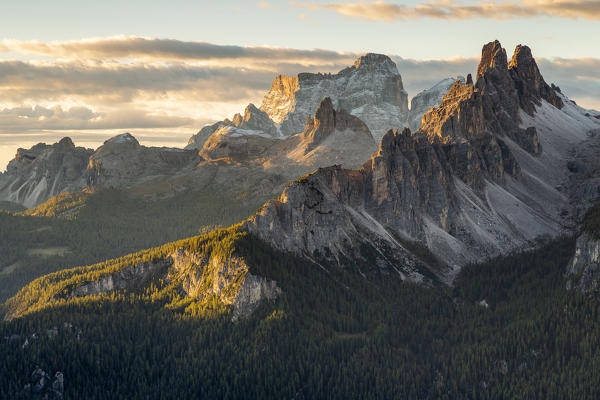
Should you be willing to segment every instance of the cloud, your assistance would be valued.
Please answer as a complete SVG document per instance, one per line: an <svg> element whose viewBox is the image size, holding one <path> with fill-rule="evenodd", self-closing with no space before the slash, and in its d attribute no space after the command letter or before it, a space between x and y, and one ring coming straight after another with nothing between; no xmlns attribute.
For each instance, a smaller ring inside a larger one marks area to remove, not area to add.
<svg viewBox="0 0 600 400"><path fill-rule="evenodd" d="M446 0L442 0L418 4L414 6L392 3L385 1L333 3L318 4L313 2L309 3L302 3L292 2L292 6L315 10L329 10L348 17L374 21L392 22L399 20L420 19L425 18L462 20L480 18L499 19L549 17L576 19L600 20L600 1L594 0L535 0L495 2L487 1L481 1L471 4L460 4Z"/></svg>
<svg viewBox="0 0 600 400"><path fill-rule="evenodd" d="M427 89L431 87L442 79L450 77L465 76L469 73L474 73L479 62L479 58L454 58L444 59L422 60L409 59L396 56L391 56L401 74L404 86L411 97L415 95L420 91Z"/></svg>
<svg viewBox="0 0 600 400"><path fill-rule="evenodd" d="M174 116L161 113L149 113L143 110L131 109L124 109L106 114L96 112L86 107L74 107L64 110L60 105L49 108L37 105L33 107L25 107L5 108L0 110L0 132L19 132L49 130L53 131L72 130L94 130L160 128L169 128L190 125L195 121L190 118Z"/></svg>
<svg viewBox="0 0 600 400"><path fill-rule="evenodd" d="M140 38L110 38L69 42L35 43L36 51L44 58L36 60L0 60L0 130L3 146L10 135L23 134L33 137L39 133L43 135L72 135L74 140L87 136L99 137L125 130L140 132L151 138L153 132L161 132L161 139L171 131L174 139L183 144L203 124L228 117L243 110L250 101L258 105L277 74L295 75L301 72L336 72L353 63L358 54L321 50L305 50L213 45L206 43ZM585 106L600 108L600 59L590 58L556 59L537 59L546 81L558 84L566 94ZM475 72L479 58L462 58L418 60L392 56L401 74L405 88L411 97L445 78ZM12 53L35 42L1 41L0 48L10 42L6 49ZM79 57L68 57L71 51L78 52Z"/></svg>
<svg viewBox="0 0 600 400"><path fill-rule="evenodd" d="M203 42L127 36L112 37L69 41L42 42L38 41L23 41L11 39L5 39L0 42L0 52L12 52L24 54L32 54L57 58L76 58L83 59L96 58L119 59L131 58L146 59L158 59L162 61L201 61L262 59L277 62L301 62L305 64L327 63L356 57L355 53L345 53L328 50L318 49L309 50L274 47L219 45Z"/></svg>
<svg viewBox="0 0 600 400"><path fill-rule="evenodd" d="M556 58L550 59L541 59L537 61L541 72L548 82L553 82L559 85L562 91L572 99L586 107L600 110L600 59L594 58L578 58L574 59Z"/></svg>
<svg viewBox="0 0 600 400"><path fill-rule="evenodd" d="M261 0L259 3L259 7L263 9L269 9L273 10L277 9L277 7L263 0Z"/></svg>
<svg viewBox="0 0 600 400"><path fill-rule="evenodd" d="M198 96L198 100L215 101L239 100L254 96L270 84L275 74L271 71L226 67L211 67L191 65L179 63L171 64L159 64L139 63L127 64L100 62L96 63L88 63L76 61L68 62L46 62L0 61L0 89L3 99L14 101L24 101L29 99L53 101L66 96L95 96L98 102L104 98L108 101L130 101L142 95L151 92L158 96L171 92L187 92Z"/></svg>

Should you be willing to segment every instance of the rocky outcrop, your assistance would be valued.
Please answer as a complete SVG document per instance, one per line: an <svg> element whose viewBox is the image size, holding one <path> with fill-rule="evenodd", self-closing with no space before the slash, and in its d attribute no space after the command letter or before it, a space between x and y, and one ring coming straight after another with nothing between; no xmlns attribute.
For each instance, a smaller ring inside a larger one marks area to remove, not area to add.
<svg viewBox="0 0 600 400"><path fill-rule="evenodd" d="M594 292L598 290L600 286L600 240L589 233L585 232L577 238L575 253L568 266L566 271L567 281L567 289L577 289L584 293L589 292Z"/></svg>
<svg viewBox="0 0 600 400"><path fill-rule="evenodd" d="M558 228L551 221L533 213L520 221L513 215L509 215L514 209L501 209L495 204L508 194L499 187L487 188L486 181L492 174L486 170L489 161L474 146L467 142L447 144L430 142L423 135L413 135L407 127L403 132L389 131L381 141L379 150L360 170L354 171L334 167L322 169L286 188L278 200L270 202L246 224L248 230L279 249L310 256L328 254L339 260L342 255L351 253L347 246L355 248L367 237L375 237L379 241L397 249L403 248L396 238L409 242L423 243L442 261L456 267L467 262L498 254L512 247L525 244L538 234L549 233ZM516 199L514 207L530 208ZM451 279L452 272L447 270L442 279ZM497 162L501 164L501 155L497 154Z"/></svg>
<svg viewBox="0 0 600 400"><path fill-rule="evenodd" d="M112 273L98 275L88 281L70 288L63 296L72 297L92 296L117 290L135 291L148 286L152 282L163 281L176 286L186 297L201 303L210 301L214 297L224 304L232 307L232 320L235 321L249 315L265 300L272 300L278 297L282 292L275 281L250 273L250 268L244 259L236 256L227 257L190 251L186 248L178 248L167 256L153 261L140 262L120 269Z"/></svg>
<svg viewBox="0 0 600 400"><path fill-rule="evenodd" d="M232 124L242 129L249 130L260 131L272 136L279 136L276 128L273 122L265 112L255 107L254 104L249 104L246 108L243 116L236 114L233 118Z"/></svg>
<svg viewBox="0 0 600 400"><path fill-rule="evenodd" d="M85 186L85 168L93 150L75 146L70 138L66 137L51 146L41 143L34 146L30 149L18 149L15 158L8 164L6 173L0 173L0 200L20 204L26 207L32 207L66 190L79 190Z"/></svg>
<svg viewBox="0 0 600 400"><path fill-rule="evenodd" d="M359 170L346 170L338 167L324 168L286 188L278 199L268 203L244 225L246 229L281 250L292 251L307 257L323 256L343 265L353 258L361 244L379 242L401 254L402 242L417 242L427 247L437 258L453 268L438 275L449 283L461 265L532 245L534 239L542 235L557 236L565 225L569 199L561 185L567 185L569 173L557 160L566 158L569 148L583 140L592 124L575 105L564 105L564 95L551 88L552 92L545 91L542 77L536 77L533 58L524 46L518 47L510 67L505 52L497 41L484 46L475 84L469 75L465 82L455 82L439 106L426 113L418 133L390 131L382 138L378 152ZM534 103L533 117L520 105ZM543 121L563 121L552 128ZM555 94L562 102L552 100Z"/></svg>
<svg viewBox="0 0 600 400"><path fill-rule="evenodd" d="M455 82L459 81L465 84L465 78L461 76L454 78L449 78L442 80L429 89L424 90L413 97L411 101L408 124L409 128L413 131L415 131L420 127L422 116L431 108L439 105L446 94Z"/></svg>
<svg viewBox="0 0 600 400"><path fill-rule="evenodd" d="M204 256L180 248L171 255L172 265L169 274L169 280L178 282L187 296L201 300L216 296L222 303L233 307L232 320L235 321L242 317L250 315L264 300L273 300L281 294L281 290L275 281L249 273L250 268L244 259L237 257Z"/></svg>
<svg viewBox="0 0 600 400"><path fill-rule="evenodd" d="M553 85L552 86L547 85L542 76L532 55L530 48L522 45L518 45L515 50L511 61L508 66L509 71L512 79L518 92L520 107L531 116L535 111L535 106L541 105L540 100L543 99L557 108L560 109L565 105L559 95L560 89Z"/></svg>
<svg viewBox="0 0 600 400"><path fill-rule="evenodd" d="M349 113L361 119L369 128L376 140L379 140L388 129L405 125L408 117L408 97L403 88L402 80L394 62L385 55L371 53L357 59L353 66L346 68L335 74L323 74L301 73L296 78L279 76L274 81L270 90L265 96L260 108L276 123L280 125L280 130L283 135L288 135L302 131L307 117L313 116L322 98L330 97L335 109L345 109Z"/></svg>
<svg viewBox="0 0 600 400"><path fill-rule="evenodd" d="M23 394L26 398L35 399L59 400L63 399L64 391L64 374L58 370L54 375L49 374L39 367L37 367L32 373L28 380L29 383L25 384L23 390Z"/></svg>
<svg viewBox="0 0 600 400"><path fill-rule="evenodd" d="M223 159L241 162L250 162L267 157L271 154L271 149L279 143L279 140L258 131L241 129L232 125L219 128L214 134L210 136L199 153L204 159L213 161Z"/></svg>
<svg viewBox="0 0 600 400"><path fill-rule="evenodd" d="M9 164L6 172L0 175L0 200L22 205L28 208L36 206L65 191L79 191L97 185L120 188L142 183L157 176L172 176L186 170L190 172L201 159L196 151L162 147L163 148L142 146L130 133L124 133L109 139L95 151L75 146L68 137L53 145L38 144L27 150L19 149L15 157Z"/></svg>
<svg viewBox="0 0 600 400"><path fill-rule="evenodd" d="M224 126L232 125L230 119L225 119L224 121L220 121L213 124L203 127L198 133L194 135L189 139L188 143L185 147L186 150L201 149L210 136L218 129Z"/></svg>
<svg viewBox="0 0 600 400"><path fill-rule="evenodd" d="M85 170L86 186L100 185L108 187L121 187L139 183L143 180L151 177L163 175L173 175L183 169L192 168L200 161L197 151L162 147L163 148L142 146L131 134L125 133L109 139L90 156Z"/></svg>
<svg viewBox="0 0 600 400"><path fill-rule="evenodd" d="M304 131L302 135L305 148L305 153L311 151L333 134L336 130L341 132L350 131L357 135L361 135L373 143L373 138L366 125L360 119L349 114L344 109L335 110L331 99L328 97L321 101L315 114L314 118L308 117L306 122Z"/></svg>
<svg viewBox="0 0 600 400"><path fill-rule="evenodd" d="M139 288L149 283L150 280L165 274L170 264L169 260L159 260L155 262L142 262L121 270L115 273L102 276L95 280L83 284L76 287L69 293L68 297L79 297L95 295L116 290L133 289Z"/></svg>
<svg viewBox="0 0 600 400"><path fill-rule="evenodd" d="M237 162L243 165L261 166L263 170L277 170L277 173L284 173L294 179L319 167L335 164L341 164L347 167L358 167L377 149L376 144L367 126L358 118L349 114L343 109L335 110L331 98L325 98L320 102L314 118L308 116L303 133L284 137L273 137L260 131L242 129L232 125L219 128L207 141L199 154L207 161Z"/></svg>
<svg viewBox="0 0 600 400"><path fill-rule="evenodd" d="M498 138L507 137L532 154L539 154L541 150L535 125L522 129L520 110L532 115L543 99L559 109L564 106L557 91L546 84L539 71L530 50L527 46L517 46L510 65L507 61L506 51L502 48L499 42L495 41L483 46L481 62L478 67L476 84L472 85L472 79L465 84L455 83L439 105L424 115L421 130L428 135L438 137L445 141L461 138L472 140L482 135L491 134Z"/></svg>

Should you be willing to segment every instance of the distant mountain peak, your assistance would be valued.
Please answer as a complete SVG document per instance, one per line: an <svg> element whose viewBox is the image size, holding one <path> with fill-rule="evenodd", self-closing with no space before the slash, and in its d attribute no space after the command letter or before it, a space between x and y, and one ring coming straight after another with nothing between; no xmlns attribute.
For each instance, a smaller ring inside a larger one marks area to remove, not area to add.
<svg viewBox="0 0 600 400"><path fill-rule="evenodd" d="M390 68L391 72L398 74L398 71L395 63L387 55L375 53L368 53L364 55L357 58L353 65L356 69L363 68L378 65L384 65Z"/></svg>
<svg viewBox="0 0 600 400"><path fill-rule="evenodd" d="M490 42L483 46L481 59L478 67L477 74L478 78L483 75L488 71L492 69L506 70L508 66L507 61L507 57L505 49L503 48L498 40L493 41L495 42Z"/></svg>
<svg viewBox="0 0 600 400"><path fill-rule="evenodd" d="M123 133L115 136L105 141L104 144L112 143L117 144L130 144L139 145L139 143L137 139L129 133L127 132L128 133Z"/></svg>
<svg viewBox="0 0 600 400"><path fill-rule="evenodd" d="M326 96L319 104L319 106L315 113L314 119L309 116L307 119L303 135L306 143L306 152L310 151L322 142L336 130L341 131L349 130L373 140L370 132L367 126L358 118L348 113L342 109L335 110L332 100Z"/></svg>
<svg viewBox="0 0 600 400"><path fill-rule="evenodd" d="M71 148L74 148L75 146L71 138L69 137L63 137L58 143L59 147L60 146Z"/></svg>

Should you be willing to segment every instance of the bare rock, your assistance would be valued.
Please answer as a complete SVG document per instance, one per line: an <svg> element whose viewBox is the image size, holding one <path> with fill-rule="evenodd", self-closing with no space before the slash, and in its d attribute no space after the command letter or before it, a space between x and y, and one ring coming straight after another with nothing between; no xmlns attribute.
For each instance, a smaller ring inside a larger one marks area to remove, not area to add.
<svg viewBox="0 0 600 400"><path fill-rule="evenodd" d="M374 141L366 125L358 118L349 114L344 110L341 109L337 111L334 108L331 99L328 97L321 101L313 119L308 116L303 135L303 141L306 147L305 153L311 151L337 130L341 132L350 131L357 135L363 135L367 140Z"/></svg>
<svg viewBox="0 0 600 400"><path fill-rule="evenodd" d="M278 136L278 132L273 122L265 112L255 107L254 104L249 104L246 108L243 116L236 114L233 119L232 124L242 129L249 130L260 131L275 137Z"/></svg>
<svg viewBox="0 0 600 400"><path fill-rule="evenodd" d="M82 147L76 147L70 138L66 137L51 146L43 143L38 144L29 149L18 149L14 159L9 162L6 173L0 173L0 200L17 203L29 208L35 206L60 193L67 190L79 190L85 187L85 167L93 151Z"/></svg>
<svg viewBox="0 0 600 400"><path fill-rule="evenodd" d="M307 118L315 113L321 100L326 97L330 97L335 109L343 109L362 120L378 141L388 129L406 124L408 116L408 97L403 87L402 80L395 64L390 58L384 55L370 53L359 58L353 65L342 70L335 74L324 74L302 73L295 77L278 76L274 81L269 92L265 96L260 108L276 123L280 125L282 135L288 135L302 131Z"/></svg>
<svg viewBox="0 0 600 400"><path fill-rule="evenodd" d="M191 150L195 149L200 150L211 135L218 129L224 126L227 126L231 124L231 120L225 119L227 120L217 122L211 125L204 126L198 133L194 135L190 138L186 147L184 148L187 150Z"/></svg>
<svg viewBox="0 0 600 400"><path fill-rule="evenodd" d="M598 290L600 286L600 241L589 233L585 232L577 238L575 252L567 267L566 274L568 281L568 289L577 289L583 292L594 292Z"/></svg>

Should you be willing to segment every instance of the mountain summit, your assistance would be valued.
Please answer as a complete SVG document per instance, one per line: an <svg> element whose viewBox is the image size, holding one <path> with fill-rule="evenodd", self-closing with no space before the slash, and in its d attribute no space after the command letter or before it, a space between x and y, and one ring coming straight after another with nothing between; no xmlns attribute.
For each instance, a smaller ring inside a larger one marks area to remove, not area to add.
<svg viewBox="0 0 600 400"><path fill-rule="evenodd" d="M267 113L274 122L280 125L282 134L287 135L301 131L307 117L313 114L322 97L330 97L335 108L342 108L361 119L370 129L376 140L380 139L384 132L391 127L403 125L408 120L408 96L403 86L401 77L394 62L386 55L370 53L357 59L353 65L342 70L335 74L324 74L302 73L295 77L278 76L274 81L269 92L265 96L260 108Z"/></svg>
<svg viewBox="0 0 600 400"><path fill-rule="evenodd" d="M442 280L450 282L461 265L529 246L538 236L558 236L577 213L577 204L598 198L590 189L582 196L569 196L577 190L570 188L573 177L565 162L574 149L589 145L600 127L600 123L543 80L527 46L518 46L509 65L504 50L497 41L484 45L476 83L468 75L466 83L455 82L439 105L424 114L422 127L413 134L409 129L388 131L381 140L378 151L358 170L347 170L337 167L322 169L287 188L278 199L269 203L245 225L248 230L277 248L312 257L316 254L326 255L342 264L347 257L360 257L360 243L367 243L379 251L378 263L395 265L404 277L417 280L422 278L411 266L407 243L417 242L425 246L440 260L452 268L431 270ZM404 262L398 264L386 254L404 254Z"/></svg>

